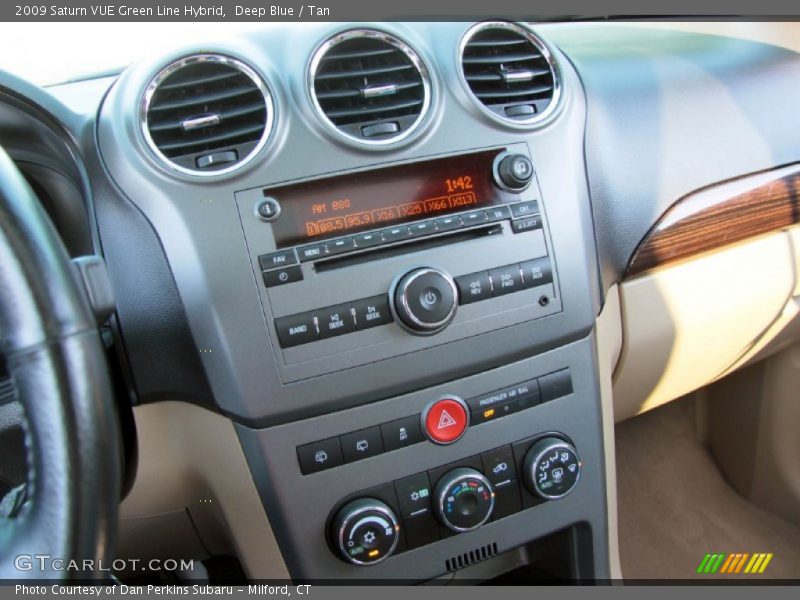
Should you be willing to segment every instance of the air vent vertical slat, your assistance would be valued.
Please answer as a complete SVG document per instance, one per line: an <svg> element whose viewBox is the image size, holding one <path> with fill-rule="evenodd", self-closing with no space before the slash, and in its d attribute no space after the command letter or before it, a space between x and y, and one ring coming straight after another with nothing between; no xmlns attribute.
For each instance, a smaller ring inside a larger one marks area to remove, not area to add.
<svg viewBox="0 0 800 600"><path fill-rule="evenodd" d="M505 22L489 22L475 25L465 36L461 46L461 64L464 80L475 98L488 113L501 120L522 125L533 125L543 121L556 109L560 95L560 85L558 69L553 57L546 44L527 28L521 25Z"/></svg>
<svg viewBox="0 0 800 600"><path fill-rule="evenodd" d="M326 123L339 134L350 140L369 145L383 145L397 142L407 137L422 124L430 104L430 80L427 69L414 51L397 38L375 30L352 30L338 35L326 41L315 53L309 73L309 86L314 104Z"/></svg>
<svg viewBox="0 0 800 600"><path fill-rule="evenodd" d="M274 115L272 97L265 83L255 71L240 61L225 56L213 54L201 54L187 57L168 66L155 77L146 90L142 107L142 127L146 140L158 158L172 170L193 175L208 176L224 174L239 168L254 158L265 144L271 132Z"/></svg>
<svg viewBox="0 0 800 600"><path fill-rule="evenodd" d="M445 560L445 567L447 572L459 570L495 556L498 551L496 542L481 547L473 549L469 551Z"/></svg>

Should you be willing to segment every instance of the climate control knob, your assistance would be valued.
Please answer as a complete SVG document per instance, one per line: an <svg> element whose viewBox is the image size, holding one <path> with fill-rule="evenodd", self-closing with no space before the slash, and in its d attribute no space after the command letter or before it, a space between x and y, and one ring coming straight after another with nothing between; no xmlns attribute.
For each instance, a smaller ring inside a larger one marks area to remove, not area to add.
<svg viewBox="0 0 800 600"><path fill-rule="evenodd" d="M378 563L389 557L397 546L399 534L399 524L396 516L392 509L381 501L369 498L361 498L350 502L338 511L331 524L331 536L334 548L343 559L355 565L369 565Z"/></svg>
<svg viewBox="0 0 800 600"><path fill-rule="evenodd" d="M536 442L527 452L523 466L524 482L529 491L535 495L547 500L553 500L562 498L571 492L577 483L580 476L581 464L575 448L565 440L555 437L546 437Z"/></svg>
<svg viewBox="0 0 800 600"><path fill-rule="evenodd" d="M413 333L427 335L435 333L445 328L454 318L458 303L457 290L454 280L450 275L437 269L425 267L413 270L403 276L396 284L393 295L393 306L400 323Z"/></svg>
<svg viewBox="0 0 800 600"><path fill-rule="evenodd" d="M443 525L456 532L464 532L473 530L484 524L491 516L494 506L494 491L488 479L479 471L469 468L457 468L444 475L437 484L434 493L434 507L438 517Z"/></svg>

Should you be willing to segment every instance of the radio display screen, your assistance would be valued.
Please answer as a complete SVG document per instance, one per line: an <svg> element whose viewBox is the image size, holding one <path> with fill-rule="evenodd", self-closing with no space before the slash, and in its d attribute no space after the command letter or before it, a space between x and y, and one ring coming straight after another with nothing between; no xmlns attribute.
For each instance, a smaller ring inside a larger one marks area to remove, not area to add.
<svg viewBox="0 0 800 600"><path fill-rule="evenodd" d="M263 190L264 195L274 197L281 205L280 217L271 224L278 248L313 242L357 232L459 212L513 202L520 199L518 194L501 189L494 182L492 170L494 159L503 150L491 150L354 173Z"/></svg>

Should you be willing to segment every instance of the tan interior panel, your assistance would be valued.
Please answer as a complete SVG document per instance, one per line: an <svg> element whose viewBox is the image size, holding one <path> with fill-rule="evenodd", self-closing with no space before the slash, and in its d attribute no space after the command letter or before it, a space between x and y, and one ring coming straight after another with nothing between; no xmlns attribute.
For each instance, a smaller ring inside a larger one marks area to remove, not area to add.
<svg viewBox="0 0 800 600"><path fill-rule="evenodd" d="M615 420L619 421L651 409L699 388L718 378L755 346L775 321L779 319L795 290L796 258L789 232L778 232L623 282L621 289L624 341L621 359L614 380Z"/></svg>
<svg viewBox="0 0 800 600"><path fill-rule="evenodd" d="M144 553L163 545L164 532L186 527L189 520L194 526L197 535L174 537L187 542L191 547L173 549L180 556L191 557L197 550L198 538L209 553L218 553L226 542L238 556L248 577L252 579L288 579L288 573L257 492L233 425L229 419L188 403L176 402L161 402L135 407L134 412L138 432L139 458L137 478L133 489L121 506L120 547L141 554L130 558L152 558ZM159 527L137 525L157 522Z"/></svg>
<svg viewBox="0 0 800 600"><path fill-rule="evenodd" d="M618 286L614 285L608 291L605 304L596 322L596 334L603 424L605 469L608 528L608 537L610 572L612 578L621 578L622 574L620 565L618 535L616 453L615 445L614 404L612 384L613 375L619 359L622 347L622 319Z"/></svg>

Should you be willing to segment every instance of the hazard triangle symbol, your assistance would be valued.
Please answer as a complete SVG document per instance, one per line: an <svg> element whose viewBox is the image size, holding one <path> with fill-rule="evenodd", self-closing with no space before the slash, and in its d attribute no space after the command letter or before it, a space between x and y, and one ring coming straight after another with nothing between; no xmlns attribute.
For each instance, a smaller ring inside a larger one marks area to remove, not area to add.
<svg viewBox="0 0 800 600"><path fill-rule="evenodd" d="M436 429L443 429L457 424L456 420L445 410L443 409Z"/></svg>

